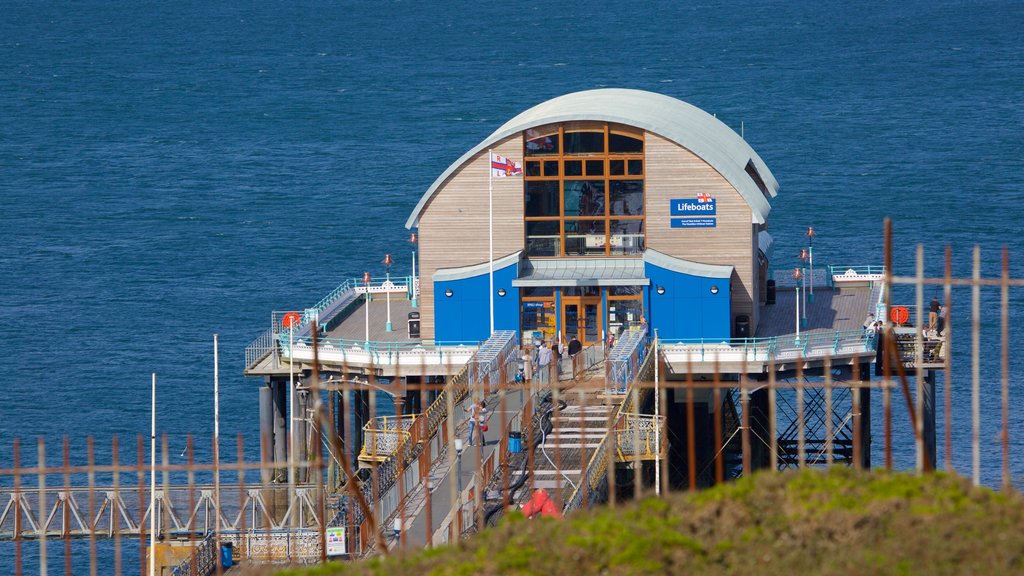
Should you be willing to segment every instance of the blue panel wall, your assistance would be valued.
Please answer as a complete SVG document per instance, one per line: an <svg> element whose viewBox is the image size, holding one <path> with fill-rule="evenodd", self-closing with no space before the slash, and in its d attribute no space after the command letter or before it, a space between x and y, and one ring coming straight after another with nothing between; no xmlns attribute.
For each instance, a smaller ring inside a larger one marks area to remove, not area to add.
<svg viewBox="0 0 1024 576"><path fill-rule="evenodd" d="M476 342L486 340L490 334L489 291L489 275L485 272L477 276L459 280L434 282L435 342ZM519 290L511 285L518 274L518 263L514 263L494 271L495 330L510 330L519 331ZM444 296L447 289L452 290L452 297ZM499 296L498 291L503 288L506 292L505 296Z"/></svg>
<svg viewBox="0 0 1024 576"><path fill-rule="evenodd" d="M645 262L645 274L652 281L645 299L648 303L648 322L652 329L657 329L660 338L672 340L681 339L729 340L731 332L730 319L730 298L729 279L701 277L675 272ZM660 285L665 289L664 294L658 294L657 289ZM711 286L717 286L718 294L712 294Z"/></svg>

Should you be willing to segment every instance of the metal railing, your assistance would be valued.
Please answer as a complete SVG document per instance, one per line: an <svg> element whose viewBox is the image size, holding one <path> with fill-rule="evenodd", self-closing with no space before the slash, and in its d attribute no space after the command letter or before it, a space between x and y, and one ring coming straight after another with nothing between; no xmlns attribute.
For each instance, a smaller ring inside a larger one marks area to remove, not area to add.
<svg viewBox="0 0 1024 576"><path fill-rule="evenodd" d="M700 339L661 339L665 354L685 354L695 362L710 362L716 359L723 362L736 362L763 363L791 359L799 355L806 358L840 355L845 352L856 353L873 350L874 339L866 330L817 330L775 337L732 339L728 341Z"/></svg>
<svg viewBox="0 0 1024 576"><path fill-rule="evenodd" d="M300 316L300 322L292 328L297 342L308 335L311 323L315 320L320 326L325 326L347 307L348 304L332 308L339 300L347 299L354 303L358 295L364 294L369 291L371 296L376 293L397 292L405 292L408 299L414 298L418 288L418 282L408 275L385 280L370 281L367 291L367 285L360 279L347 279L331 291L311 308L304 309ZM289 312L274 312L272 316L271 327L251 342L246 348L246 368L251 368L279 346L282 350L287 349L288 331L282 324L282 318ZM357 341L364 345L366 341ZM330 312L326 315L322 314L326 311Z"/></svg>
<svg viewBox="0 0 1024 576"><path fill-rule="evenodd" d="M656 428L660 430L661 436L660 442L662 455L667 444L665 429L665 416L630 413L624 415L622 421L623 429L615 432L616 444L616 452L619 462L627 462L637 460L653 460L659 458L658 441L656 437Z"/></svg>
<svg viewBox="0 0 1024 576"><path fill-rule="evenodd" d="M410 431L420 415L404 415L402 416L388 416L378 417L364 425L364 437L362 450L357 458L361 461L382 461L395 455L401 443L407 440L410 435Z"/></svg>
<svg viewBox="0 0 1024 576"><path fill-rule="evenodd" d="M212 534L204 539L201 544L197 545L191 554L170 570L169 576L208 576L214 573L217 568L217 557L219 553L215 539Z"/></svg>
<svg viewBox="0 0 1024 576"><path fill-rule="evenodd" d="M622 334L608 356L609 363L607 388L609 394L624 394L628 386L633 380L639 368L644 362L648 339L646 328L630 329Z"/></svg>

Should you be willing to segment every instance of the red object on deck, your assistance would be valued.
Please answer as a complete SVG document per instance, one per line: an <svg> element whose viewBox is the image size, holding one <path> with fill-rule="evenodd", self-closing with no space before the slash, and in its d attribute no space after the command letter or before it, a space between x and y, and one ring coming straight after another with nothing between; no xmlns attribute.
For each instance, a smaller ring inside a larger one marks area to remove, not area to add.
<svg viewBox="0 0 1024 576"><path fill-rule="evenodd" d="M531 518L538 514L544 517L561 519L562 515L560 511L548 494L545 489L537 489L527 503L523 505L522 510L523 514Z"/></svg>
<svg viewBox="0 0 1024 576"><path fill-rule="evenodd" d="M902 325L908 321L910 316L909 311L905 306L895 306L890 311L890 318L895 324Z"/></svg>
<svg viewBox="0 0 1024 576"><path fill-rule="evenodd" d="M282 321L282 325L287 328L291 328L299 325L301 318L300 314L297 312L289 312L283 316Z"/></svg>

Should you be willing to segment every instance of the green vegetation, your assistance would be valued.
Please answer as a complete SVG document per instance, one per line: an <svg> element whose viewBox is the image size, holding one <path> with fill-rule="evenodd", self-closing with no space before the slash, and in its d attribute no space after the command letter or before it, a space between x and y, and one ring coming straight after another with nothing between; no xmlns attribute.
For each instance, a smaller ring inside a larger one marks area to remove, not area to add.
<svg viewBox="0 0 1024 576"><path fill-rule="evenodd" d="M575 515L563 521L541 520L527 521L515 512L498 526L460 544L430 551L410 551L372 560L279 572L292 575L471 576L507 574L612 575L645 574L836 574L1024 574L1024 498L972 487L962 478L940 473L921 477L901 474L863 473L837 468L828 472L812 471L784 474L762 474L692 495L675 494L664 500L651 499Z"/></svg>

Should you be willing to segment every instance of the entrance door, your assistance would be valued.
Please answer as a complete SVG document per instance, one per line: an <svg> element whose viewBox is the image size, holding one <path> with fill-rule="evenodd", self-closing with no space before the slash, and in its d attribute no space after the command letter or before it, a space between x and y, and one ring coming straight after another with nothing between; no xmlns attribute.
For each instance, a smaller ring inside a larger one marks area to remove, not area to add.
<svg viewBox="0 0 1024 576"><path fill-rule="evenodd" d="M601 342L601 297L587 297L562 297L562 329L567 342L574 335L585 345Z"/></svg>

